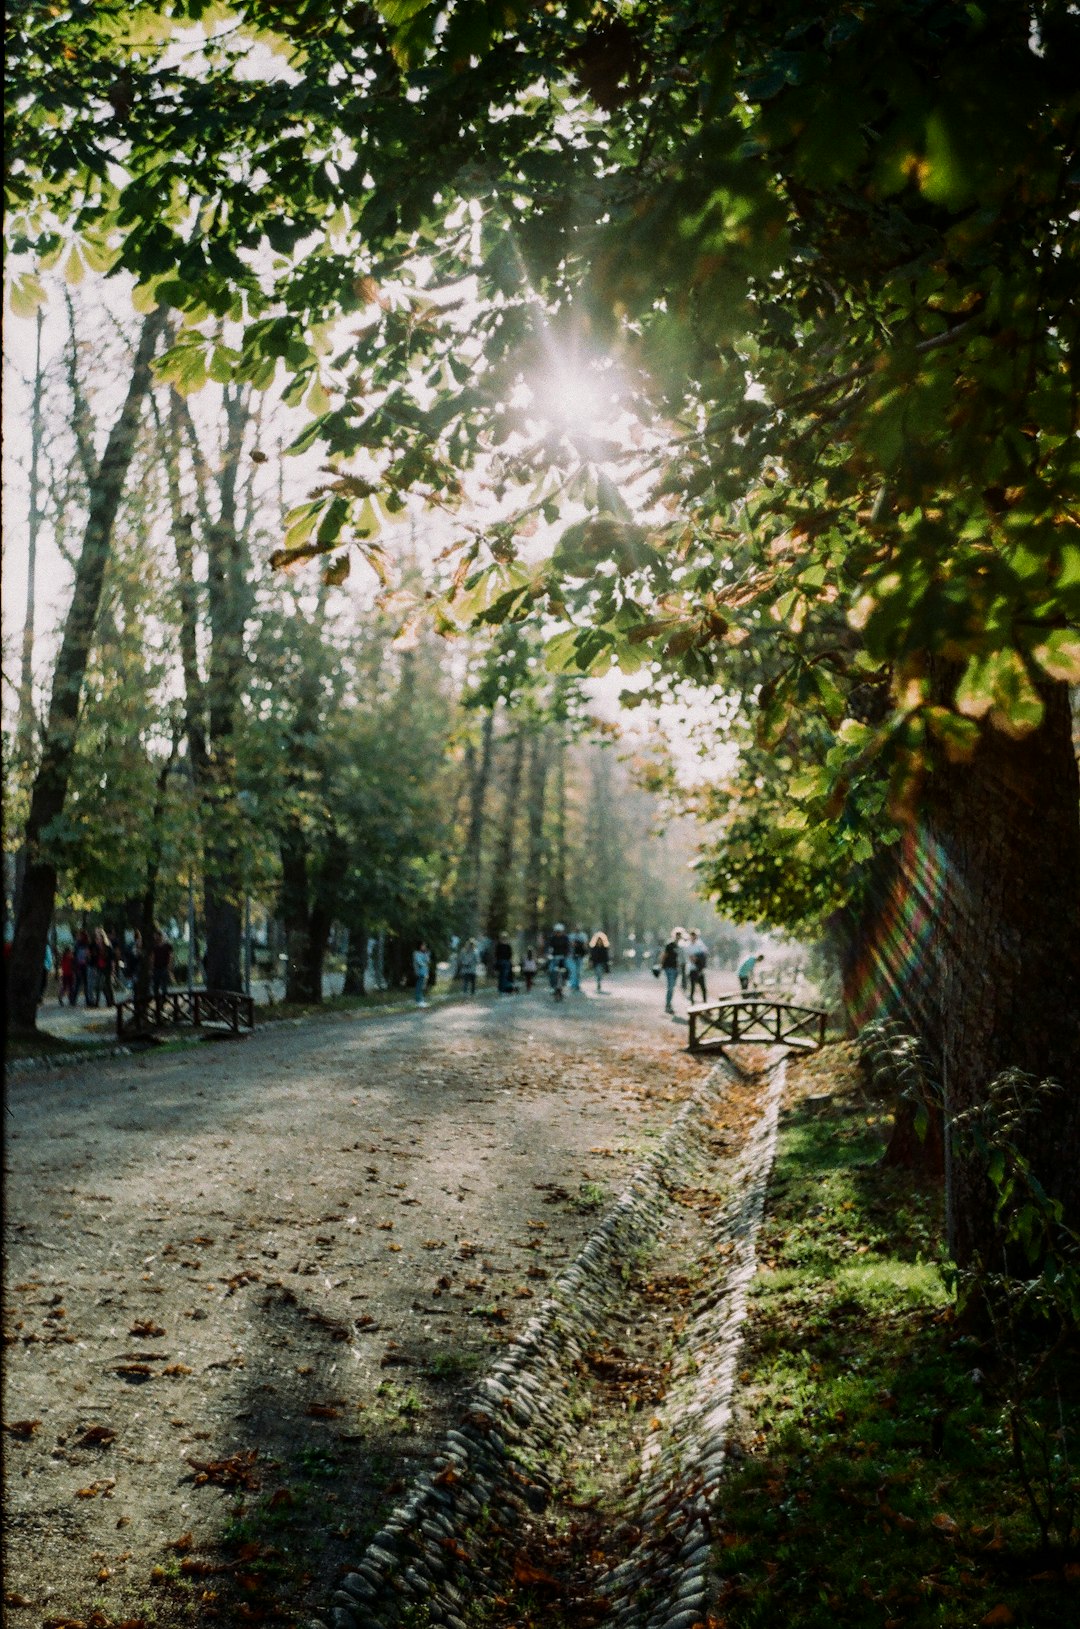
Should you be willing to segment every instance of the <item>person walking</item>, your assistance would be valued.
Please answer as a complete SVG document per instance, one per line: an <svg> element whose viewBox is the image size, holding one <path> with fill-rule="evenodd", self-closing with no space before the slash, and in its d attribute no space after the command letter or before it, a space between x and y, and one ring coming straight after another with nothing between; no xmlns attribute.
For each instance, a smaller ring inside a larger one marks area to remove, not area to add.
<svg viewBox="0 0 1080 1629"><path fill-rule="evenodd" d="M737 972L741 991L745 993L749 990L756 971L757 965L765 960L763 954L752 954L743 960L738 967Z"/></svg>
<svg viewBox="0 0 1080 1629"><path fill-rule="evenodd" d="M679 943L676 931L666 943L660 957L660 968L666 982L665 1013L674 1014L673 999L675 987L679 977Z"/></svg>
<svg viewBox="0 0 1080 1629"><path fill-rule="evenodd" d="M513 974L513 948L504 930L497 936L494 953L497 978L497 987L500 993L514 993Z"/></svg>
<svg viewBox="0 0 1080 1629"><path fill-rule="evenodd" d="M529 946L526 951L521 964L521 974L527 994L531 990L534 979L538 970L538 963L534 947Z"/></svg>
<svg viewBox="0 0 1080 1629"><path fill-rule="evenodd" d="M39 1000L39 1004L44 1001L47 991L49 975L52 973L54 965L51 946L47 941L45 946Z"/></svg>
<svg viewBox="0 0 1080 1629"><path fill-rule="evenodd" d="M610 943L603 931L598 931L593 937L589 945L589 957L596 984L597 995L601 993L603 976L610 971Z"/></svg>
<svg viewBox="0 0 1080 1629"><path fill-rule="evenodd" d="M479 954L475 939L470 937L466 940L459 953L457 967L462 986L462 992L466 995L475 995L476 989Z"/></svg>
<svg viewBox="0 0 1080 1629"><path fill-rule="evenodd" d="M556 921L549 941L547 967L549 980L553 993L561 995L561 981L568 967L570 951L570 940L563 923Z"/></svg>
<svg viewBox="0 0 1080 1629"><path fill-rule="evenodd" d="M427 1007L426 994L431 964L430 953L425 942L421 941L413 953L413 966L415 982L415 998L417 1007Z"/></svg>
<svg viewBox="0 0 1080 1629"><path fill-rule="evenodd" d="M688 1000L693 1003L695 989L700 987L701 1001L707 1001L705 974L708 956L707 949L696 930L692 930L687 947L687 962L689 970L689 981Z"/></svg>
<svg viewBox="0 0 1080 1629"><path fill-rule="evenodd" d="M61 955L60 964L58 999L60 1006L67 999L74 1005L73 995L75 976L75 964L74 949L73 945L67 945Z"/></svg>
<svg viewBox="0 0 1080 1629"><path fill-rule="evenodd" d="M575 929L570 938L569 965L569 986L571 990L580 992L581 986L581 976L588 945L587 936L580 927Z"/></svg>
<svg viewBox="0 0 1080 1629"><path fill-rule="evenodd" d="M73 1006L77 1005L79 992L81 988L87 1006L91 1005L89 990L89 978L92 950L89 936L85 929L79 932L76 938L74 949L74 978L69 1002Z"/></svg>

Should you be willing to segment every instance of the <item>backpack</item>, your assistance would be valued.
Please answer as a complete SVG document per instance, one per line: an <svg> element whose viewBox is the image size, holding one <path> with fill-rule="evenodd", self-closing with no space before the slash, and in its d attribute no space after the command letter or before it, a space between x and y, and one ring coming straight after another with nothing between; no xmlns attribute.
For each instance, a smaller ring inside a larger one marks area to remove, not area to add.
<svg viewBox="0 0 1080 1629"><path fill-rule="evenodd" d="M695 968L703 971L707 964L707 950L703 947L697 947L692 956L692 961Z"/></svg>

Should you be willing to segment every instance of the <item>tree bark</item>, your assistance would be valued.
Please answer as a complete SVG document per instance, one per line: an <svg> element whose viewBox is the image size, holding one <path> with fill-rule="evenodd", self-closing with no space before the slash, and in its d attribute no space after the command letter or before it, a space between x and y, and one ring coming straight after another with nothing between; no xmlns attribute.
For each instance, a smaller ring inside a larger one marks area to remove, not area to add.
<svg viewBox="0 0 1080 1629"><path fill-rule="evenodd" d="M367 930L361 922L349 925L343 994L350 996L366 996L366 987L368 937Z"/></svg>
<svg viewBox="0 0 1080 1629"><path fill-rule="evenodd" d="M556 765L549 897L547 903L549 916L552 922L560 920L568 923L571 914L567 882L567 864L568 850L566 808L566 739L561 735L556 748Z"/></svg>
<svg viewBox="0 0 1080 1629"><path fill-rule="evenodd" d="M243 868L242 821L237 796L234 733L244 668L244 633L249 599L244 545L237 524L237 477L247 415L246 400L238 391L226 394L227 434L219 486L219 514L207 533L208 587L211 639L207 693L209 736L209 763L204 807L206 813L204 905L207 944L206 978L209 989L239 990L241 982Z"/></svg>
<svg viewBox="0 0 1080 1629"><path fill-rule="evenodd" d="M36 313L35 360L31 406L27 544L27 588L22 636L15 751L16 761L27 775L33 760L35 729L33 697L33 659L36 618L36 557L38 537L44 515L41 507L42 401L44 384L41 354L41 340L44 317L40 307ZM26 848L24 840L16 852L13 896L14 915L18 915L18 908L26 866ZM6 887L4 891L5 929L6 925Z"/></svg>
<svg viewBox="0 0 1080 1629"><path fill-rule="evenodd" d="M945 866L946 890L936 930L942 943L940 1064L946 1112L946 1199L949 1248L959 1265L998 1257L994 1243L994 1192L971 1140L952 1127L955 1117L985 1100L987 1085L1003 1070L1016 1067L1038 1080L1055 1079L1063 1089L1022 1132L1023 1147L1048 1194L1062 1202L1067 1223L1080 1226L1080 784L1073 747L1067 685L1058 683L1044 686L1045 718L1039 729L1018 740L986 727L974 761L938 771L929 788L928 829Z"/></svg>
<svg viewBox="0 0 1080 1629"><path fill-rule="evenodd" d="M462 884L460 893L462 930L465 936L476 936L479 930L480 912L481 853L486 801L491 772L494 729L494 708L489 708L485 713L482 727L479 758L475 764L470 791L469 819L465 839L462 868Z"/></svg>
<svg viewBox="0 0 1080 1629"><path fill-rule="evenodd" d="M509 930L508 918L511 899L516 828L525 750L525 731L519 728L515 736L506 788L502 822L495 857L493 880L486 919L488 936L493 939Z"/></svg>
<svg viewBox="0 0 1080 1629"><path fill-rule="evenodd" d="M524 925L526 940L536 948L540 944L542 931L540 904L543 893L545 799L549 762L548 742L543 732L537 732L533 739L527 784L528 829L525 880L525 894Z"/></svg>
<svg viewBox="0 0 1080 1629"><path fill-rule="evenodd" d="M75 578L74 592L56 664L40 762L34 781L25 835L27 865L13 939L9 979L9 1013L15 1030L34 1032L44 955L57 885L57 865L45 845L65 809L78 729L80 701L116 519L136 442L141 407L151 384L151 361L165 322L165 311L159 307L144 320L124 404L114 425L90 491L89 513Z"/></svg>
<svg viewBox="0 0 1080 1629"><path fill-rule="evenodd" d="M174 734L169 758L161 767L156 778L155 799L151 820L151 841L147 864L147 872L140 914L140 933L142 949L137 968L134 994L138 1002L146 1002L150 996L156 917L156 884L162 858L163 844L162 830L168 780L177 756L179 741L178 735Z"/></svg>
<svg viewBox="0 0 1080 1629"><path fill-rule="evenodd" d="M282 830L279 844L282 874L279 907L286 938L286 1001L307 1004L313 999L309 985L309 957L308 950L310 918L308 894L307 844L305 835L296 821L289 821Z"/></svg>

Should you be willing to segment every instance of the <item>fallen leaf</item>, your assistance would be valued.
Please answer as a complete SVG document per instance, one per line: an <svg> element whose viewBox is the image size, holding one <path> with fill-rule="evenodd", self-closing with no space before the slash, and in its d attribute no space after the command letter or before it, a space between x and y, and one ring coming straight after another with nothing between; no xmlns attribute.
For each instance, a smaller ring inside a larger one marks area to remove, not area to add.
<svg viewBox="0 0 1080 1629"><path fill-rule="evenodd" d="M161 1371L164 1376L177 1377L193 1374L193 1368L183 1363L178 1362L167 1366Z"/></svg>
<svg viewBox="0 0 1080 1629"><path fill-rule="evenodd" d="M77 1441L75 1445L81 1447L108 1446L115 1440L117 1434L115 1430L107 1426L101 1425L91 1425Z"/></svg>
<svg viewBox="0 0 1080 1629"><path fill-rule="evenodd" d="M166 1335L166 1330L151 1320L141 1320L134 1323L128 1332L131 1336L139 1338L158 1338Z"/></svg>
<svg viewBox="0 0 1080 1629"><path fill-rule="evenodd" d="M185 1553L193 1547L193 1535L191 1531L187 1531L172 1541L166 1541L164 1547L180 1553Z"/></svg>
<svg viewBox="0 0 1080 1629"><path fill-rule="evenodd" d="M328 1403L312 1402L308 1404L307 1413L309 1417L317 1419L335 1419L340 1417L340 1409Z"/></svg>
<svg viewBox="0 0 1080 1629"><path fill-rule="evenodd" d="M196 1473L194 1480L197 1486L208 1483L222 1487L239 1487L251 1491L257 1490L260 1484L254 1469L257 1459L257 1451L251 1450L244 1453L238 1453L224 1460L202 1461L189 1457L187 1462Z"/></svg>
<svg viewBox="0 0 1080 1629"><path fill-rule="evenodd" d="M3 1430L13 1436L22 1440L29 1440L42 1424L41 1419L7 1422L3 1423Z"/></svg>
<svg viewBox="0 0 1080 1629"><path fill-rule="evenodd" d="M559 1580L553 1575L533 1565L522 1557L517 1555L514 1562L513 1575L515 1582L526 1584L541 1584L557 1588L559 1587Z"/></svg>
<svg viewBox="0 0 1080 1629"><path fill-rule="evenodd" d="M1001 1603L993 1608L981 1618L980 1623L989 1629L993 1626L1006 1626L1015 1623L1015 1615L1008 1605Z"/></svg>
<svg viewBox="0 0 1080 1629"><path fill-rule="evenodd" d="M959 1532L959 1524L948 1514L941 1512L932 1516L932 1526L939 1532L950 1537Z"/></svg>

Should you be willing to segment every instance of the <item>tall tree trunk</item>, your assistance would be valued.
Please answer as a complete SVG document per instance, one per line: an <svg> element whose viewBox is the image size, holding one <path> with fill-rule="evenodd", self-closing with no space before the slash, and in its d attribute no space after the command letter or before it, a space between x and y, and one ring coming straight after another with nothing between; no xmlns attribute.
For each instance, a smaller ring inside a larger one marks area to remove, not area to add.
<svg viewBox="0 0 1080 1629"><path fill-rule="evenodd" d="M936 932L942 942L941 1067L947 1126L946 1190L948 1241L955 1260L965 1266L978 1256L995 1258L994 1192L969 1138L951 1126L956 1116L984 1101L988 1084L999 1073L1014 1066L1038 1080L1056 1079L1063 1088L1020 1133L1045 1191L1063 1203L1067 1222L1080 1227L1080 786L1073 747L1067 685L1058 682L1044 686L1045 716L1042 727L1017 741L987 727L972 763L941 768L929 786L928 826L931 839L939 844L947 882Z"/></svg>
<svg viewBox="0 0 1080 1629"><path fill-rule="evenodd" d="M527 941L535 947L540 945L542 929L540 910L544 878L544 833L545 799L549 761L549 744L543 732L539 731L533 738L527 785L528 830L525 887L524 929Z"/></svg>
<svg viewBox="0 0 1080 1629"><path fill-rule="evenodd" d="M285 997L287 1002L308 1004L313 998L308 982L309 966L308 944L309 926L308 887L306 854L303 838L293 831L286 831L280 842L282 876L280 895L280 914L285 933L286 954Z"/></svg>
<svg viewBox="0 0 1080 1629"><path fill-rule="evenodd" d="M366 980L368 956L368 936L366 927L359 920L349 924L343 995L363 997L366 993Z"/></svg>
<svg viewBox="0 0 1080 1629"><path fill-rule="evenodd" d="M246 552L237 524L237 477L247 416L246 399L238 391L225 393L227 436L219 485L220 511L207 536L211 644L207 690L209 734L209 757L204 848L204 908L207 944L206 972L207 988L237 990L241 984L243 869L242 819L237 795L234 735L244 668L244 632L249 600L246 569Z"/></svg>
<svg viewBox="0 0 1080 1629"><path fill-rule="evenodd" d="M163 823L168 780L176 759L179 745L179 735L174 732L169 758L161 767L156 778L154 805L151 818L151 836L146 878L140 912L140 932L142 951L137 968L134 994L137 1002L146 1002L150 995L154 940L156 925L156 884L161 864L163 849Z"/></svg>
<svg viewBox="0 0 1080 1629"><path fill-rule="evenodd" d="M566 739L560 735L556 750L556 769L551 852L551 870L548 903L548 914L552 922L560 920L569 924L570 910L567 882L567 866L568 850L566 808L567 785L566 774Z"/></svg>
<svg viewBox="0 0 1080 1629"><path fill-rule="evenodd" d="M185 725L192 776L197 792L201 797L206 785L208 762L206 734L206 696L198 657L199 592L194 573L194 546L192 521L183 504L180 485L181 399L174 391L171 395L167 434L162 435L166 450L165 464L178 576L178 596L180 616L179 636L184 689Z"/></svg>
<svg viewBox="0 0 1080 1629"><path fill-rule="evenodd" d="M474 936L479 932L480 912L481 852L486 802L491 772L494 730L494 707L485 712L481 733L479 757L475 764L470 791L469 817L462 861L462 880L460 894L462 930L465 936Z"/></svg>
<svg viewBox="0 0 1080 1629"><path fill-rule="evenodd" d="M509 930L508 918L512 889L514 853L520 791L525 751L525 732L520 727L515 735L505 794L503 815L495 857L493 880L487 915L487 930L489 937L493 938Z"/></svg>
<svg viewBox="0 0 1080 1629"><path fill-rule="evenodd" d="M323 974L331 927L337 915L341 889L348 867L348 850L344 841L335 830L327 835L323 859L316 871L312 902L308 920L307 981L313 1002L321 1003L323 999Z"/></svg>
<svg viewBox="0 0 1080 1629"><path fill-rule="evenodd" d="M33 661L36 615L36 551L43 515L41 504L42 406L44 384L41 351L43 313L39 307L36 315L35 358L31 406L28 510L27 531L27 588L21 646L21 659L16 730L16 761L28 773L33 759L35 730L35 718L33 700ZM16 917L26 866L26 841L20 844L16 855L14 889L14 913Z"/></svg>
<svg viewBox="0 0 1080 1629"><path fill-rule="evenodd" d="M64 812L78 731L80 696L90 652L115 521L134 452L142 404L151 384L151 361L166 318L160 307L144 320L124 404L114 425L90 490L88 518L75 578L74 592L56 664L40 760L33 785L25 836L27 864L12 945L9 982L9 1011L14 1028L31 1033L36 1027L37 998L57 883L56 861L43 851L43 837Z"/></svg>

